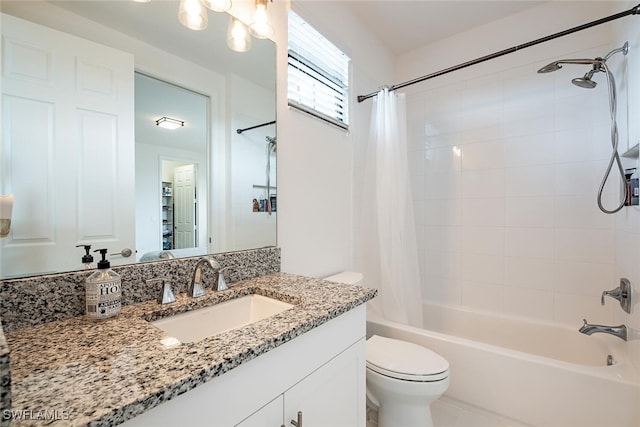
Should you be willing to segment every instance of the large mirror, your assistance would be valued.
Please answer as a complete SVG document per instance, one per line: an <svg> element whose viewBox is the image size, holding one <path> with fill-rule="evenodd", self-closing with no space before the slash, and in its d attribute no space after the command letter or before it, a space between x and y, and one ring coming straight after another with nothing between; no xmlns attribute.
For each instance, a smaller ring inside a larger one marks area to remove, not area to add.
<svg viewBox="0 0 640 427"><path fill-rule="evenodd" d="M0 239L0 279L82 269L83 245L108 249L112 265L276 245L277 187L276 177L275 46L271 40L252 39L251 50L241 53L230 50L226 42L230 15L208 11L208 28L201 31L188 30L178 22L179 0L139 3L132 1L2 1L2 115L3 125L0 161L0 194L14 194L11 234ZM161 129L156 122L163 117L184 122L175 130ZM71 81L71 87L56 93L51 77ZM56 70L56 61L65 56L72 58L67 73ZM94 101L101 97L112 98L103 111ZM131 66L108 68L112 57ZM26 27L37 24L33 43ZM35 89L27 87L35 81Z"/></svg>

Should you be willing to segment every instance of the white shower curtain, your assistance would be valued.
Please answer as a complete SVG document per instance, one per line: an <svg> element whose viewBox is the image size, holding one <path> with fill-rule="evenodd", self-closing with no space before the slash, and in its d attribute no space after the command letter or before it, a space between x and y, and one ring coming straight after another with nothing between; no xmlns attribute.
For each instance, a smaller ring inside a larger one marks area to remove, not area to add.
<svg viewBox="0 0 640 427"><path fill-rule="evenodd" d="M370 302L371 309L379 315L389 320L422 327L422 301L415 226L408 167L405 100L404 94L397 94L385 88L374 97L365 171L362 207L362 244L364 273L366 286L378 289L378 296Z"/></svg>

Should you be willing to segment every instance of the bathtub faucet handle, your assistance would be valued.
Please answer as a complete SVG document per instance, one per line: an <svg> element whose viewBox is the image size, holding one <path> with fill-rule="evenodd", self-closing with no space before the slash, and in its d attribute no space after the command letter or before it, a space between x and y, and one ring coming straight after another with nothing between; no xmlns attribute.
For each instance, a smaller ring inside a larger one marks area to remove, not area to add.
<svg viewBox="0 0 640 427"><path fill-rule="evenodd" d="M619 301L620 305L625 312L630 313L631 307L631 285L628 279L624 278L621 278L619 287L609 291L604 291L601 296L601 305L605 305L605 296L609 296Z"/></svg>

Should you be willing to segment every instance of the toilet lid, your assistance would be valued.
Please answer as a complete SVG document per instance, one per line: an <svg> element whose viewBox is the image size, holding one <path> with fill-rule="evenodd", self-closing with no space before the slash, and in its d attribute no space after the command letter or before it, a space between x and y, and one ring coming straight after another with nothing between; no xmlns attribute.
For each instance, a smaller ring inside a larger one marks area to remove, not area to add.
<svg viewBox="0 0 640 427"><path fill-rule="evenodd" d="M393 378L414 381L438 381L448 377L449 364L447 360L434 352L414 343L374 335L366 341L366 351L367 367L376 372Z"/></svg>

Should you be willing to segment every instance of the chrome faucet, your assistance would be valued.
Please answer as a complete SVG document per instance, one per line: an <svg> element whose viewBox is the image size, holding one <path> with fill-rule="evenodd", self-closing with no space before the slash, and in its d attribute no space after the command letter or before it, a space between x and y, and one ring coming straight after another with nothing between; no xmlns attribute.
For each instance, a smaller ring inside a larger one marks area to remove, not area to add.
<svg viewBox="0 0 640 427"><path fill-rule="evenodd" d="M587 335L591 335L594 333L605 333L613 335L627 342L627 329L626 325L614 326L608 326L591 324L587 323L587 319L583 319L584 324L579 330L579 332Z"/></svg>
<svg viewBox="0 0 640 427"><path fill-rule="evenodd" d="M192 297L199 297L205 295L205 287L202 282L202 270L205 265L209 265L214 272L214 278L213 289L217 291L228 289L224 281L220 282L218 279L219 275L220 267L219 263L215 260L211 258L203 257L197 263L194 269L191 281L188 290L188 294Z"/></svg>

